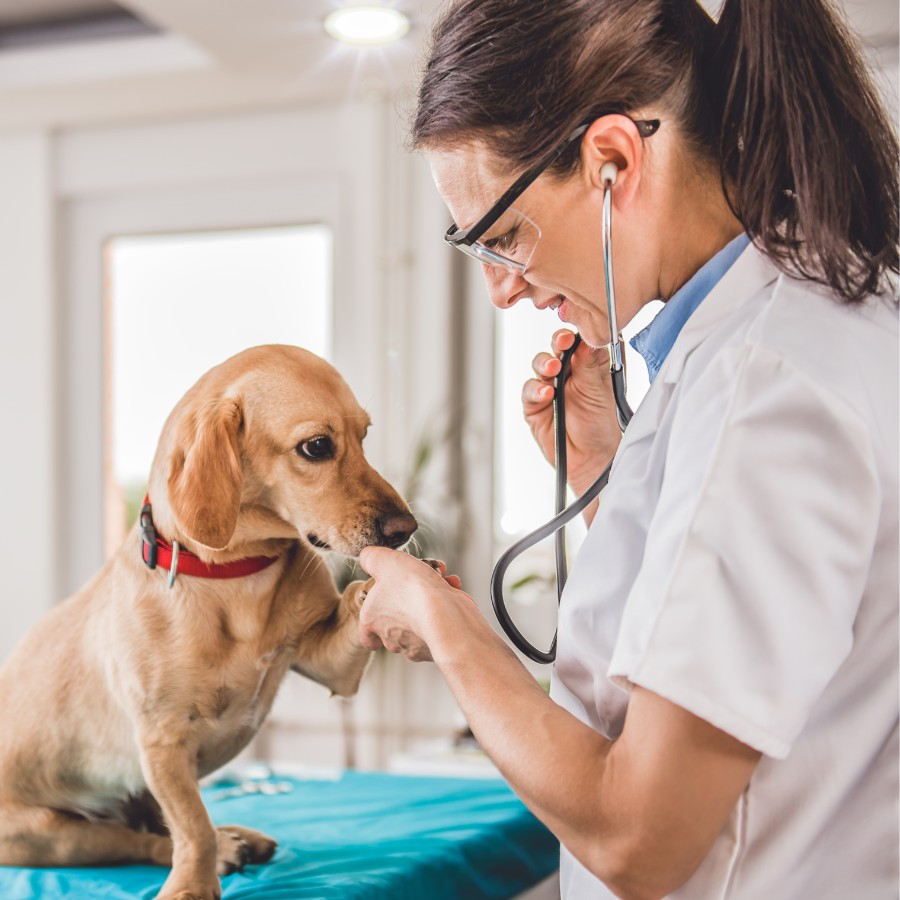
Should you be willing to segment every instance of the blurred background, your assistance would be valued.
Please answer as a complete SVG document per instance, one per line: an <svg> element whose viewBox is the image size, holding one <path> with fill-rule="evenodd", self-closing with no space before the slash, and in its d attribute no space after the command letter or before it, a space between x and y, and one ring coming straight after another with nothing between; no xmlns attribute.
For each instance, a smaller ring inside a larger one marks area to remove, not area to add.
<svg viewBox="0 0 900 900"><path fill-rule="evenodd" d="M0 0L0 405L3 431L0 453L0 662L39 617L86 581L122 541L141 498L159 430L175 402L205 370L246 346L267 342L298 343L337 365L374 421L366 447L373 464L407 494L420 521L419 550L445 559L489 614L488 581L494 559L518 536L542 523L553 512L552 473L533 448L519 408L519 392L536 354L559 324L554 315L518 307L496 319L476 266L446 248L441 238L450 221L423 161L404 146L424 40L438 0L402 0L382 5L404 15L392 41L360 44L338 41L324 27L338 0ZM325 690L296 676L288 681L265 728L247 755L278 762L409 768L441 752L450 760L454 735L466 724L434 668L380 654L352 704L330 700ZM898 15L896 0L845 0L844 5L897 121ZM534 550L511 574L511 609L527 636L548 647L556 620L550 545ZM632 404L647 390L644 365L637 356L629 364Z"/></svg>

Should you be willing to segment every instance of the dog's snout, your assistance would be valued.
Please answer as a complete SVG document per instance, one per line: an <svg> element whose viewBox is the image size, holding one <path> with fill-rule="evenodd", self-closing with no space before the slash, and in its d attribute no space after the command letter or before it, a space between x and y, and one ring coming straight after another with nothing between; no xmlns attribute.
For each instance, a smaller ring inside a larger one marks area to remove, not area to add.
<svg viewBox="0 0 900 900"><path fill-rule="evenodd" d="M396 549L406 543L418 527L417 521L409 512L401 511L396 511L380 516L377 520L378 531L383 540L379 543Z"/></svg>

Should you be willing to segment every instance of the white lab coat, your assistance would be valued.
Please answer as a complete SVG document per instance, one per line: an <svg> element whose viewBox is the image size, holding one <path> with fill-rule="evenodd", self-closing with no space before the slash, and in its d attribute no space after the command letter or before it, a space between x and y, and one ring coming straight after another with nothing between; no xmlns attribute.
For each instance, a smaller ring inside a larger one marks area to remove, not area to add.
<svg viewBox="0 0 900 900"><path fill-rule="evenodd" d="M575 561L561 603L557 660L550 693L557 702L610 739L621 734L630 685L639 683L764 753L748 787L697 873L671 896L683 900L897 900L898 883L898 312L891 299L874 299L859 309L840 304L823 287L784 276L751 244L690 317L623 438L597 515ZM561 865L562 897L568 900L613 896L563 849Z"/></svg>

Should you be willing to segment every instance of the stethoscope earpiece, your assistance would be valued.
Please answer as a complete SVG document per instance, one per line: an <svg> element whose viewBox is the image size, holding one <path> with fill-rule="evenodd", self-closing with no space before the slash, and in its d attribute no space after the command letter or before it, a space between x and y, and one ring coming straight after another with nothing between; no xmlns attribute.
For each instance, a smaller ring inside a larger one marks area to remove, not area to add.
<svg viewBox="0 0 900 900"><path fill-rule="evenodd" d="M610 161L604 164L600 170L600 180L604 187L614 185L617 179L618 169L617 165L614 162Z"/></svg>

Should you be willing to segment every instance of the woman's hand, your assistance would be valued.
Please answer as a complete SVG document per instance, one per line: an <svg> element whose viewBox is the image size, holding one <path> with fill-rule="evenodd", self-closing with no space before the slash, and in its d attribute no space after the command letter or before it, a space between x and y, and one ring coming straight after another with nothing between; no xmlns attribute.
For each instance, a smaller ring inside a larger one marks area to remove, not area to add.
<svg viewBox="0 0 900 900"><path fill-rule="evenodd" d="M376 581L368 590L360 611L360 641L370 650L385 648L394 653L402 653L411 661L429 661L433 659L431 642L437 634L460 617L461 609L463 617L478 610L471 597L460 590L460 579L454 575L447 576L444 564L438 562L439 569L404 552L378 547L367 547L360 553L360 564Z"/></svg>
<svg viewBox="0 0 900 900"><path fill-rule="evenodd" d="M580 494L592 483L613 457L621 439L609 375L609 360L605 348L594 350L583 341L572 356L565 386L565 403L568 482L576 494ZM522 393L523 412L537 443L551 465L555 465L553 401L554 394L553 379L560 373L562 353L571 347L575 339L573 332L562 328L553 335L551 343L552 353L541 352L535 357L532 364L536 377L525 382Z"/></svg>

